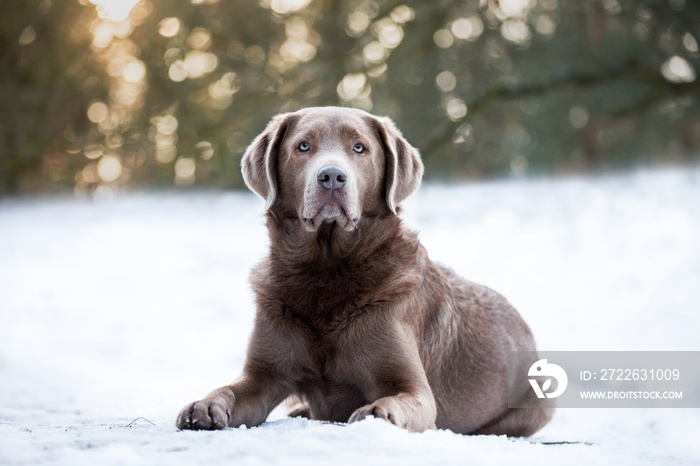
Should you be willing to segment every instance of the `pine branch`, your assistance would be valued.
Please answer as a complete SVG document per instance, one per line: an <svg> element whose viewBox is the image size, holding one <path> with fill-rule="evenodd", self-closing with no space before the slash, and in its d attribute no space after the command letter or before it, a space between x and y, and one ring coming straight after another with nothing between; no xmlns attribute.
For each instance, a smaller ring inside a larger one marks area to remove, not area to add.
<svg viewBox="0 0 700 466"><path fill-rule="evenodd" d="M427 146L427 151L431 151L443 146L452 140L454 133L461 125L474 119L491 106L530 97L542 97L557 91L570 88L585 89L603 86L624 80L639 82L647 85L650 89L649 95L633 105L616 111L612 113L612 117L619 117L649 109L652 105L670 97L676 98L685 96L700 95L700 79L692 82L672 82L665 79L658 69L647 64L632 60L622 66L596 73L573 73L563 74L549 81L540 83L517 84L498 86L487 91L481 96L472 101L467 103L468 113L463 117L448 126L444 132L430 142Z"/></svg>

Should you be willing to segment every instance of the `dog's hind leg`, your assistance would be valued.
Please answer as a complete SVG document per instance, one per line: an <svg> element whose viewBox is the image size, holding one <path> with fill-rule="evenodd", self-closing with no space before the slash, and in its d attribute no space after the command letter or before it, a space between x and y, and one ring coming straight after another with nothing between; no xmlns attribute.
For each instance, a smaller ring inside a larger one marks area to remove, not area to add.
<svg viewBox="0 0 700 466"><path fill-rule="evenodd" d="M310 419L312 418L311 415L310 408L306 402L303 399L296 395L293 395L288 398L286 402L289 408L288 417L292 418L299 417Z"/></svg>
<svg viewBox="0 0 700 466"><path fill-rule="evenodd" d="M531 435L548 423L553 414L555 408L511 408L506 414L490 424L484 426L469 434L476 435L504 435L518 437L526 437Z"/></svg>

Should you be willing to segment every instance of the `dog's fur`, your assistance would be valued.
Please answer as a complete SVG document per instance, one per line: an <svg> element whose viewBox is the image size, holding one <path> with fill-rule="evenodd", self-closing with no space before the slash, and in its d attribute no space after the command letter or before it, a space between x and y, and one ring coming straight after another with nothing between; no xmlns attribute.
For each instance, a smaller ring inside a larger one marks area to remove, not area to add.
<svg viewBox="0 0 700 466"><path fill-rule="evenodd" d="M396 207L419 186L424 169L418 153L403 137L388 118L379 118L359 110L324 106L276 116L248 148L241 163L246 184L267 202L267 224L270 236L270 254L252 272L251 282L257 297L257 315L242 376L234 384L225 386L183 409L176 423L179 429L212 429L260 424L279 403L290 397L298 404L291 414L328 421L353 422L372 415L415 432L444 427L455 432L528 436L539 429L551 419L552 409L509 409L507 405L508 380L506 363L509 350L535 351L535 345L529 328L504 298L488 288L462 279L449 269L431 262L415 233L403 227ZM332 179L323 175L329 167L340 170L331 173ZM531 390L525 379L518 390Z"/></svg>

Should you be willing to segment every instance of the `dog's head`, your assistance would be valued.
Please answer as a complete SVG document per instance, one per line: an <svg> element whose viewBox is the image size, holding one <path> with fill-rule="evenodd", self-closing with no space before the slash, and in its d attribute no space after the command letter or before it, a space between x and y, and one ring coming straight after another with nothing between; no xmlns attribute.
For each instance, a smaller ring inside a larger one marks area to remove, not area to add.
<svg viewBox="0 0 700 466"><path fill-rule="evenodd" d="M362 217L376 216L396 211L398 204L418 188L423 172L423 166L418 151L405 140L390 119L376 117L358 109L334 107L318 107L275 116L264 131L248 147L242 159L243 178L249 188L266 200L268 210L273 209L282 216L299 218L310 232L315 232L323 222L334 222L347 231L353 230Z"/></svg>

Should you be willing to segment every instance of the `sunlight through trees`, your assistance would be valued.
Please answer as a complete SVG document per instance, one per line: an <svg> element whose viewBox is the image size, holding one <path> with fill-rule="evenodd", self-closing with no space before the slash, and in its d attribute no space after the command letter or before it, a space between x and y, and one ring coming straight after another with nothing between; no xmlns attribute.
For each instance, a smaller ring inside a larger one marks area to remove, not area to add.
<svg viewBox="0 0 700 466"><path fill-rule="evenodd" d="M697 69L699 64L700 4L679 0L662 1L602 0L581 3L552 0L450 0L443 2L411 0L264 0L244 2L209 0L29 0L4 5L0 26L0 193L34 193L68 189L81 196L116 192L130 186L196 186L240 187L239 161L245 146L273 114L307 106L346 105L393 117L412 143L422 150L429 177L454 179L602 169L648 163L681 163L697 159L700 136Z"/></svg>

